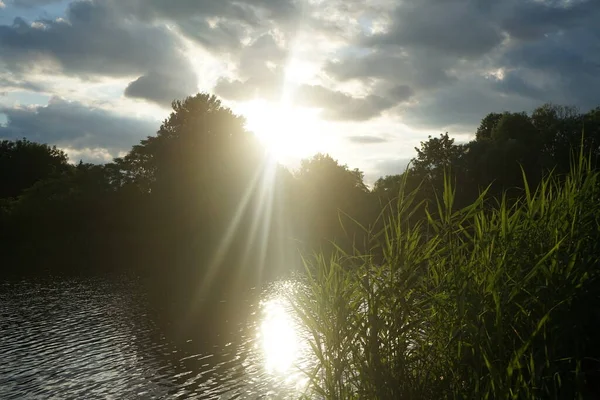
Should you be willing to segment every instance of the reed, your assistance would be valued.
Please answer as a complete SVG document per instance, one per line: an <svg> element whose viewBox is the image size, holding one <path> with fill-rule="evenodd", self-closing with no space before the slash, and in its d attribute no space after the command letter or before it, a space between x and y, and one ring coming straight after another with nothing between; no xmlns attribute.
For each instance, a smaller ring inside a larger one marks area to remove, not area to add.
<svg viewBox="0 0 600 400"><path fill-rule="evenodd" d="M339 248L330 256L316 254L305 259L306 291L294 300L297 312L310 333L310 346L317 362L315 368L307 372L311 381L307 395L330 399L562 399L589 398L599 371L600 305L599 267L600 251L600 181L587 156L573 157L570 173L564 176L547 175L536 188L531 188L523 175L522 195L518 200L490 199L485 190L470 206L454 210L455 189L448 174L436 202L418 201L420 188L411 192L401 189L397 200L387 205L374 226L385 226L379 232L363 226L367 239L351 251Z"/></svg>

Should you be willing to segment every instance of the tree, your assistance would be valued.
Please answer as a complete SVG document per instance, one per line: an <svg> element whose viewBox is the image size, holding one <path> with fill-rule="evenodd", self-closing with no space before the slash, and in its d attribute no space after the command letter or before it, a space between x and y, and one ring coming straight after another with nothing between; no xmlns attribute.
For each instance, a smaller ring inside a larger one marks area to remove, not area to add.
<svg viewBox="0 0 600 400"><path fill-rule="evenodd" d="M402 184L404 178L403 174L399 174L395 175L387 175L378 179L374 184L373 188L373 192L379 196L393 197L397 196Z"/></svg>
<svg viewBox="0 0 600 400"><path fill-rule="evenodd" d="M4 251L16 259L12 266L31 270L50 269L56 272L60 272L68 270L82 272L117 267L117 259L124 256L121 251L112 251L111 248L119 245L120 219L113 200L116 193L107 178L104 166L80 163L61 174L56 174L37 182L26 190L13 202L7 222L7 231L11 232L5 239L9 244Z"/></svg>
<svg viewBox="0 0 600 400"><path fill-rule="evenodd" d="M224 290L236 290L237 284L255 284L278 241L285 238L271 233L277 223L284 224L273 216L280 192L273 189L277 174L254 135L245 129L245 120L222 105L219 99L207 94L199 94L172 103L173 111L160 127L156 135L143 140L125 156L109 167L116 175L113 181L133 198L140 200L141 205L134 205L137 215L130 224L140 226L141 247L145 249L140 255L140 262L152 267L161 288L165 281L171 281L174 288L186 294L185 285L192 285L189 290L217 293ZM165 280L165 267L170 271Z"/></svg>
<svg viewBox="0 0 600 400"><path fill-rule="evenodd" d="M454 139L449 137L448 133L440 134L440 138L433 138L429 135L429 140L425 142L421 142L421 148L415 148L418 156L412 160L413 171L424 178L427 178L433 181L438 180L443 176L444 170L449 168L458 164L463 153L464 147L460 145L454 145Z"/></svg>
<svg viewBox="0 0 600 400"><path fill-rule="evenodd" d="M214 96L202 93L184 100L172 102L173 112L163 123L155 136L149 137L134 147L124 158L114 160L121 169L125 182L135 182L143 191L170 190L170 184L180 185L181 179L187 179L191 183L211 179L217 170L220 175L226 174L228 176L247 170L248 164L253 167L261 161L262 153L255 137L245 130L245 120L222 105L219 99Z"/></svg>
<svg viewBox="0 0 600 400"><path fill-rule="evenodd" d="M18 197L24 190L30 187L35 183L56 174L66 172L70 167L67 156L63 151L45 144L41 144L29 141L25 139L15 141L5 140L0 141L0 198Z"/></svg>
<svg viewBox="0 0 600 400"><path fill-rule="evenodd" d="M490 113L485 117L483 118L476 132L476 140L483 140L490 139L492 134L493 129L494 129L503 115L502 113Z"/></svg>
<svg viewBox="0 0 600 400"><path fill-rule="evenodd" d="M363 172L357 169L351 170L346 165L342 165L328 154L319 154L311 158L302 160L300 168L295 175L297 182L297 201L301 201L300 205L301 210L299 219L301 236L310 243L309 247L317 246L324 243L326 239L331 240L336 239L340 241L347 239L347 233L351 236L356 232L344 232L340 225L340 212L362 221L368 212L369 192L363 181ZM354 226L346 220L348 227Z"/></svg>
<svg viewBox="0 0 600 400"><path fill-rule="evenodd" d="M173 103L173 112L162 124L156 135L143 140L124 157L115 161L116 168L121 172L120 185L132 184L142 192L148 194L155 207L155 219L169 225L173 234L187 235L186 228L194 230L199 224L212 225L214 229L232 214L244 192L262 166L264 157L255 137L245 129L245 119L234 114L215 97L207 94L199 94ZM182 219L176 224L175 219Z"/></svg>
<svg viewBox="0 0 600 400"><path fill-rule="evenodd" d="M492 140L499 142L504 142L509 140L513 140L526 146L535 146L539 141L538 131L532 122L531 118L525 113L504 113L492 130L491 135Z"/></svg>

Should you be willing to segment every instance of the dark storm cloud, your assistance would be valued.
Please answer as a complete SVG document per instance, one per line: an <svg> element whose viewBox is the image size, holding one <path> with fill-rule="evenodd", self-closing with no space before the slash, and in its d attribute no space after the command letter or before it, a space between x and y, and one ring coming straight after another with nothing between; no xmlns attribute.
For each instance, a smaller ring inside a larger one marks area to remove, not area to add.
<svg viewBox="0 0 600 400"><path fill-rule="evenodd" d="M24 72L33 65L58 65L60 72L77 75L84 78L92 76L145 76L141 82L136 81L134 93L139 96L149 93L148 100L163 102L162 97L156 95L157 90L169 89L168 95L191 92L195 91L196 79L189 62L180 51L181 44L178 38L165 27L143 24L131 20L120 14L106 2L77 1L70 4L64 20L40 20L33 25L17 17L11 26L0 26L0 51L3 55L2 61L8 70ZM166 78L167 83L161 81L157 76ZM151 88L151 83L155 83L159 87ZM185 81L178 77L185 76Z"/></svg>
<svg viewBox="0 0 600 400"><path fill-rule="evenodd" d="M377 144L384 143L388 142L388 139L384 137L379 136L367 135L360 135L356 136L350 136L346 138L349 142L356 144Z"/></svg>
<svg viewBox="0 0 600 400"><path fill-rule="evenodd" d="M7 122L4 126L0 126L0 138L7 139L16 139L25 137L31 140L61 146L68 146L75 149L96 148L106 149L114 155L136 143L141 139L153 134L157 128L158 124L118 115L105 110L92 108L76 102L70 102L54 97L47 105L27 108L0 108L0 114L4 114L7 118Z"/></svg>

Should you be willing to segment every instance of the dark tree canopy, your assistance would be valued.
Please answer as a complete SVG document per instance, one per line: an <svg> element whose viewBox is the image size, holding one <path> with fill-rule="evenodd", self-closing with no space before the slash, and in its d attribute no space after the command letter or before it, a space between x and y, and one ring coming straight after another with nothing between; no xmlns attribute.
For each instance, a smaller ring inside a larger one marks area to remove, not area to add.
<svg viewBox="0 0 600 400"><path fill-rule="evenodd" d="M68 169L67 157L65 153L55 147L51 147L45 144L40 144L23 139L14 141L4 140L0 141L0 198L16 197L37 182L63 172Z"/></svg>
<svg viewBox="0 0 600 400"><path fill-rule="evenodd" d="M534 110L530 115L523 113L491 113L484 117L475 133L475 139L467 143L457 145L447 133L422 142L420 148L416 148L417 156L412 160L407 181L409 188L416 188L421 182L424 186L421 194L431 200L443 189L443 174L449 171L458 189L456 201L468 203L482 190L490 186L491 193L498 194L506 190L515 194L522 185L522 168L534 186L543 175L549 172L564 173L568 171L573 151L579 149L583 138L584 152L590 154L596 166L600 155L600 112L598 108L582 114L576 108L546 104ZM395 187L403 179L398 170L399 175L387 176L377 181L374 187L374 192L383 197L389 197L390 189Z"/></svg>
<svg viewBox="0 0 600 400"><path fill-rule="evenodd" d="M482 119L481 123L476 132L476 140L481 140L490 139L492 134L493 129L494 129L503 115L502 113L490 113Z"/></svg>

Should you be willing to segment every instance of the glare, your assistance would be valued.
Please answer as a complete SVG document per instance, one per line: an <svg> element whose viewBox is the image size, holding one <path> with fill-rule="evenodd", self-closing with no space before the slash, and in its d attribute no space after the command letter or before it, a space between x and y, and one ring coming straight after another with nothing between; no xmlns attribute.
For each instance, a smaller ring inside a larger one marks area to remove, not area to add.
<svg viewBox="0 0 600 400"><path fill-rule="evenodd" d="M299 107L294 104L294 98L297 86L308 80L314 73L314 66L296 56L297 43L291 45L290 57L285 67L284 80L278 98L274 101L257 98L240 105L240 110L247 120L247 128L255 134L263 144L273 159L282 163L308 157L318 152L323 151L326 146L323 140L325 136L321 135L322 122L319 118L319 110L311 107Z"/></svg>
<svg viewBox="0 0 600 400"><path fill-rule="evenodd" d="M243 113L246 117L248 129L254 133L273 157L279 161L283 161L293 158L304 158L322 150L323 144L323 138L320 134L320 128L317 110L292 106L286 102L274 103L259 99L255 99L243 105Z"/></svg>
<svg viewBox="0 0 600 400"><path fill-rule="evenodd" d="M265 360L265 367L268 372L281 374L289 371L296 361L298 357L298 340L299 340L294 322L281 300L274 299L264 303L264 317L261 324L259 335Z"/></svg>

